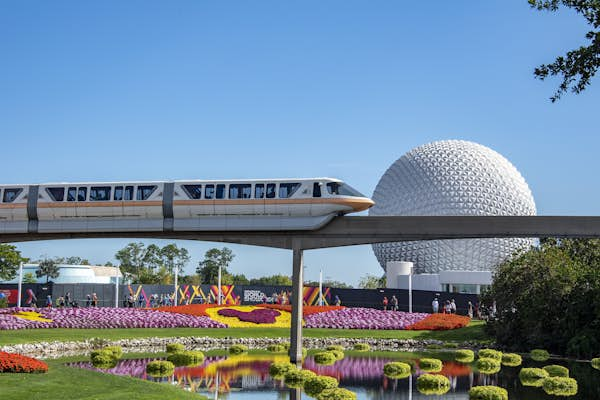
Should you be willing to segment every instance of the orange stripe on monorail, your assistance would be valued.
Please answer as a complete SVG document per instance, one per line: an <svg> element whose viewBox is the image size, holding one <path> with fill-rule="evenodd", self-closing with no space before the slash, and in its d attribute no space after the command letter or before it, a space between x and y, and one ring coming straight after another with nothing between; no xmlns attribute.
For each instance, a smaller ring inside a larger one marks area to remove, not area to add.
<svg viewBox="0 0 600 400"><path fill-rule="evenodd" d="M0 204L0 209L23 209L27 208L27 204L25 203L7 203L5 204Z"/></svg>
<svg viewBox="0 0 600 400"><path fill-rule="evenodd" d="M75 202L38 202L37 208L66 208L79 207L83 208L90 207L134 207L157 206L162 206L162 201L109 201L79 202L73 201Z"/></svg>

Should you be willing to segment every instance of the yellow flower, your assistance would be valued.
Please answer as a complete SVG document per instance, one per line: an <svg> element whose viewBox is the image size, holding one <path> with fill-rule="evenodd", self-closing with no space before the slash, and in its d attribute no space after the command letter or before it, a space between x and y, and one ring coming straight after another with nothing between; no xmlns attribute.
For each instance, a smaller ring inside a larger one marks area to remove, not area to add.
<svg viewBox="0 0 600 400"><path fill-rule="evenodd" d="M244 312L250 312L256 309L261 309L261 307L251 306L229 306L220 308L219 307L211 308L207 308L206 311L210 318L216 321L226 324L230 327L279 327L286 328L291 326L291 313L279 309L280 315L275 318L275 323L266 323L258 324L251 322L240 321L237 317L227 317L219 315L218 311L223 308L233 309Z"/></svg>
<svg viewBox="0 0 600 400"><path fill-rule="evenodd" d="M15 317L27 320L35 321L40 322L54 322L50 319L49 319L42 317L40 313L32 311L20 311L12 315Z"/></svg>
<svg viewBox="0 0 600 400"><path fill-rule="evenodd" d="M256 371L252 368L252 364L256 362L289 362L289 355L268 355L242 354L244 355L230 356L226 359L212 363L206 366L205 371L204 369L205 376L215 376L217 370L221 370L234 371L236 376L253 375Z"/></svg>

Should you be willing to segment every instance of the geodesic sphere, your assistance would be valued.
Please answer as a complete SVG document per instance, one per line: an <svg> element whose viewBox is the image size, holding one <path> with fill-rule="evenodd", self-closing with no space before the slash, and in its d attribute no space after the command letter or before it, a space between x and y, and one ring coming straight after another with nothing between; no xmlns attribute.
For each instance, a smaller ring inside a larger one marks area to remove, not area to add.
<svg viewBox="0 0 600 400"><path fill-rule="evenodd" d="M374 205L368 214L373 216L390 215L416 216L421 215L536 215L536 208L532 194L525 180L514 166L504 157L489 148L473 142L457 140L448 140L426 144L409 151L389 167L380 180L373 195ZM525 238L495 238L491 239L463 239L414 241L374 244L373 249L378 261L385 270L387 261L413 261L416 273L438 273L445 270L490 271L517 250L532 245L534 240Z"/></svg>

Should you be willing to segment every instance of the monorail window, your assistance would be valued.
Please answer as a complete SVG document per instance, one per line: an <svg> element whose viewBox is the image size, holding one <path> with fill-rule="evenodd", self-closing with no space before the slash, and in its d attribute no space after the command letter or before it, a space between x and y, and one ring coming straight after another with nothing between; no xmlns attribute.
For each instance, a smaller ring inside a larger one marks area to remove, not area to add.
<svg viewBox="0 0 600 400"><path fill-rule="evenodd" d="M202 185L183 185L184 190L185 190L190 198L195 199L201 199L202 195Z"/></svg>
<svg viewBox="0 0 600 400"><path fill-rule="evenodd" d="M339 195L339 192L340 184L336 182L329 182L331 183L327 183L327 190L329 194L338 195Z"/></svg>
<svg viewBox="0 0 600 400"><path fill-rule="evenodd" d="M331 182L327 184L327 189L330 194L346 196L361 197L365 197L359 191L344 183Z"/></svg>
<svg viewBox="0 0 600 400"><path fill-rule="evenodd" d="M215 190L214 185L210 184L205 186L205 199L213 199L214 197Z"/></svg>
<svg viewBox="0 0 600 400"><path fill-rule="evenodd" d="M156 188L156 186L138 186L137 191L137 200L147 200L152 194Z"/></svg>
<svg viewBox="0 0 600 400"><path fill-rule="evenodd" d="M267 184L266 194L266 198L275 198L276 194L276 184L270 183L272 184Z"/></svg>
<svg viewBox="0 0 600 400"><path fill-rule="evenodd" d="M102 187L91 187L90 190L90 201L109 201L110 199L111 191L111 187L109 186L104 186Z"/></svg>
<svg viewBox="0 0 600 400"><path fill-rule="evenodd" d="M252 191L251 190L251 184L230 184L229 187L229 199L244 199L251 198Z"/></svg>
<svg viewBox="0 0 600 400"><path fill-rule="evenodd" d="M5 203L10 203L14 201L22 191L24 189L20 188L16 188L12 189L6 189L4 190L3 201Z"/></svg>
<svg viewBox="0 0 600 400"><path fill-rule="evenodd" d="M313 185L313 197L321 197L321 183L317 182L316 181Z"/></svg>
<svg viewBox="0 0 600 400"><path fill-rule="evenodd" d="M77 200L78 201L86 201L87 197L87 187L80 187L78 191Z"/></svg>
<svg viewBox="0 0 600 400"><path fill-rule="evenodd" d="M132 186L127 186L125 187L124 196L124 200L128 201L133 200L134 196L134 187Z"/></svg>
<svg viewBox="0 0 600 400"><path fill-rule="evenodd" d="M279 186L279 198L288 198L292 196L301 185L300 183L281 183Z"/></svg>
<svg viewBox="0 0 600 400"><path fill-rule="evenodd" d="M56 187L52 188L46 188L46 191L52 200L56 202L62 202L64 199L64 193L65 189L62 187Z"/></svg>
<svg viewBox="0 0 600 400"><path fill-rule="evenodd" d="M216 199L224 199L225 197L225 185L223 184L217 184L216 191Z"/></svg>
<svg viewBox="0 0 600 400"><path fill-rule="evenodd" d="M67 201L76 201L77 193L77 188L75 187L69 187L67 191Z"/></svg>
<svg viewBox="0 0 600 400"><path fill-rule="evenodd" d="M116 186L114 189L114 195L113 200L118 201L122 201L123 199L123 186Z"/></svg>
<svg viewBox="0 0 600 400"><path fill-rule="evenodd" d="M255 187L255 198L260 199L264 198L265 194L265 185L263 184L256 184Z"/></svg>

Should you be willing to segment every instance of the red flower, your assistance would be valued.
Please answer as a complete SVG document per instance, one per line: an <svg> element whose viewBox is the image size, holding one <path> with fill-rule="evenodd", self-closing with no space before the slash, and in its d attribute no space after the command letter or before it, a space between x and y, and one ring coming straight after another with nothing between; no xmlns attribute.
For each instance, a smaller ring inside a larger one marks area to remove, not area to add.
<svg viewBox="0 0 600 400"><path fill-rule="evenodd" d="M435 313L437 314L432 314L420 321L405 328L408 330L447 330L461 328L468 325L470 321L470 317L451 314L447 314Z"/></svg>
<svg viewBox="0 0 600 400"><path fill-rule="evenodd" d="M48 364L34 358L24 356L12 353L0 352L0 373L43 373L48 371Z"/></svg>

